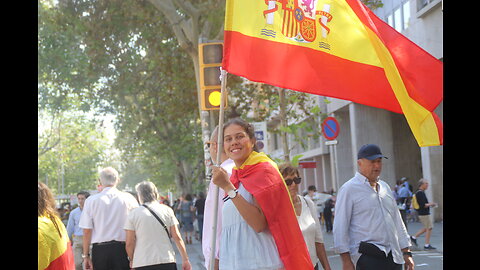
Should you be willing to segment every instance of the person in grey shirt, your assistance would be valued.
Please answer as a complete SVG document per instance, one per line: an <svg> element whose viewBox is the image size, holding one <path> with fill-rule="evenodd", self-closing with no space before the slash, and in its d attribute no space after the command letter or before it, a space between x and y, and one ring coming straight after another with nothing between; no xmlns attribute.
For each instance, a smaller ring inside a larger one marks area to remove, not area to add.
<svg viewBox="0 0 480 270"><path fill-rule="evenodd" d="M335 219L333 228L334 246L336 252L340 254L344 270L356 269L361 270L367 269L402 270L402 264L405 264L405 269L414 269L414 262L409 248L411 245L408 233L403 223L393 194L388 184L379 179L382 167L382 158L386 158L377 145L368 144L361 147L357 156L358 171L355 176L341 186L338 192L335 209Z"/></svg>

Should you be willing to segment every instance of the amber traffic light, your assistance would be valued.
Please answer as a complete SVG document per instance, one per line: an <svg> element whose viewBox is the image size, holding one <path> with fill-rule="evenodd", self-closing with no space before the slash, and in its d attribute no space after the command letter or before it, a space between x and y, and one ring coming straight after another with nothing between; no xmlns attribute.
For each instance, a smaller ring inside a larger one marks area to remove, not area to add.
<svg viewBox="0 0 480 270"><path fill-rule="evenodd" d="M220 74L220 67L222 66L223 50L223 43L219 42L212 42L210 43L203 43L199 44L200 79L201 93L201 106L202 110L218 110L220 107L220 91L221 87Z"/></svg>

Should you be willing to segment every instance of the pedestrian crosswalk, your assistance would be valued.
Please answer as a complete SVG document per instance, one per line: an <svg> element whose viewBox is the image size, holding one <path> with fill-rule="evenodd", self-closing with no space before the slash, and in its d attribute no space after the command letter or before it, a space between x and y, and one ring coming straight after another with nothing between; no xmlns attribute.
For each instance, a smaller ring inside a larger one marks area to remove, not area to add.
<svg viewBox="0 0 480 270"><path fill-rule="evenodd" d="M443 259L443 253L439 252L423 251L412 251L412 254L415 256L425 256L431 258L439 258ZM331 258L339 257L339 254L334 254L326 257ZM328 252L327 253L328 255Z"/></svg>
<svg viewBox="0 0 480 270"><path fill-rule="evenodd" d="M415 256L426 256L432 258L442 258L443 260L443 253L441 252L422 251L412 251L412 254Z"/></svg>

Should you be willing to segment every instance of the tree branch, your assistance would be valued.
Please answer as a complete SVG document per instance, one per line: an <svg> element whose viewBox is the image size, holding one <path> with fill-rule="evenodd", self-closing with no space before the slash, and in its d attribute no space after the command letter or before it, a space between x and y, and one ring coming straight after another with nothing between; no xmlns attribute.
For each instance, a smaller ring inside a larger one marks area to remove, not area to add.
<svg viewBox="0 0 480 270"><path fill-rule="evenodd" d="M188 4L184 1L177 1L180 6L185 7L185 13L191 16L193 15L190 22L183 16L178 12L172 0L149 0L158 10L162 12L170 23L173 31L178 41L180 46L184 49L190 54L197 54L196 45L198 42L198 11L192 11L193 7L189 2Z"/></svg>

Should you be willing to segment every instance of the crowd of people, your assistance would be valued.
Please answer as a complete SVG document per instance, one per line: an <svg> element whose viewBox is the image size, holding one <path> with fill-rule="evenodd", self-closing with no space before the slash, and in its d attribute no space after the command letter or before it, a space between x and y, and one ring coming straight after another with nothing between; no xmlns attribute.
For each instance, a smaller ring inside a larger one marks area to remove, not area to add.
<svg viewBox="0 0 480 270"><path fill-rule="evenodd" d="M136 196L116 189L120 179L117 171L109 166L99 173L99 193L92 195L82 191L77 194L78 207L71 211L66 226L60 221L52 193L45 184L38 182L38 255L39 269L177 269L173 244L177 247L182 259L182 270L192 270L185 244L191 244L194 237L201 241L206 268L234 270L257 269L285 270L302 269L331 269L326 252L321 227L323 222L326 232L333 234L335 251L340 255L344 269L401 269L404 264L406 269L415 269L410 247L417 244L417 237L426 232L425 249L435 249L428 243L433 226L429 217L429 210L436 203L429 203L424 191L428 188L428 181L421 178L419 188L414 197L405 178L392 190L380 177L384 156L377 145L369 144L360 147L357 157L358 172L349 180L341 186L337 194L317 193L315 186L310 186L307 193L299 194L299 187L302 180L298 168L289 163L277 164L263 153L257 151L253 125L239 118L228 120L223 127L223 149L218 148L217 141L220 127L215 128L207 145L213 158L220 151L220 160L212 166L212 180L209 184L206 197L201 192L195 200L189 193L174 202L172 207L161 202L158 190L151 181L142 181L135 186ZM409 206L419 204L417 212L425 227L413 236L408 235L406 217Z"/></svg>

